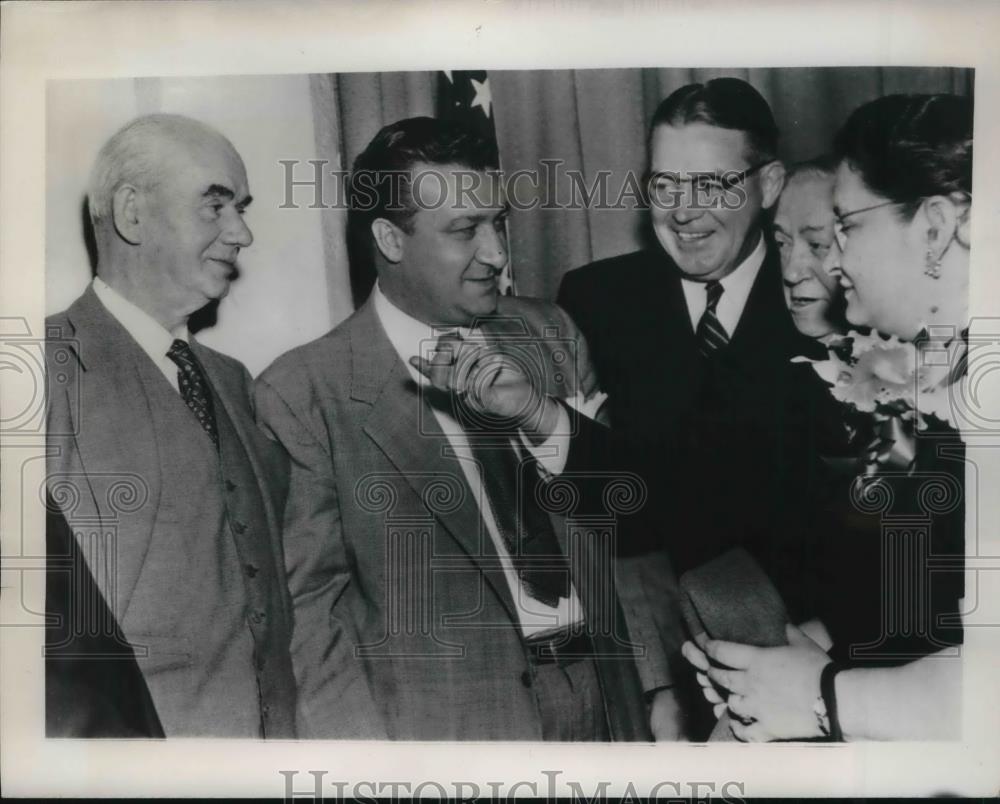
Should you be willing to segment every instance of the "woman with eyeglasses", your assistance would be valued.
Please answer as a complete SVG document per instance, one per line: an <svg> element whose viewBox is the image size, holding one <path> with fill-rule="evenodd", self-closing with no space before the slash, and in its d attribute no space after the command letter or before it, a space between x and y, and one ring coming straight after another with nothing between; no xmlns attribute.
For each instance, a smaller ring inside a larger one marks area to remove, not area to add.
<svg viewBox="0 0 1000 804"><path fill-rule="evenodd" d="M924 739L957 737L960 716L961 662L957 659L962 633L959 604L963 595L964 517L964 449L953 419L964 373L968 316L972 151L972 102L965 97L942 95L885 96L854 111L838 135L834 196L836 240L826 262L844 290L853 352L814 365L840 402L871 414L876 438L865 446L850 479L816 521L834 523L823 539L829 576L818 608L824 628L806 633L789 625L787 646L763 648L718 641L685 644L684 651L717 714L730 712L733 734L740 740L811 739Z"/></svg>

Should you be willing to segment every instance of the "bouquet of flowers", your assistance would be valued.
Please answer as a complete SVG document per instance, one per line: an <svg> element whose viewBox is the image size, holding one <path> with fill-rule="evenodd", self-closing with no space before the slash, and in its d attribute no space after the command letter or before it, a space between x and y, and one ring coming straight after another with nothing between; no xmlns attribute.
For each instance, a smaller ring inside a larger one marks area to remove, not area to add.
<svg viewBox="0 0 1000 804"><path fill-rule="evenodd" d="M816 374L829 385L834 398L858 411L889 417L898 417L903 421L913 423L918 430L926 430L931 419L955 427L954 412L949 386L952 365L950 360L930 362L924 359L914 343L901 341L895 336L886 338L874 331L867 335L851 330L842 347L831 349L826 360L812 360L802 357L794 358L794 362L810 362Z"/></svg>

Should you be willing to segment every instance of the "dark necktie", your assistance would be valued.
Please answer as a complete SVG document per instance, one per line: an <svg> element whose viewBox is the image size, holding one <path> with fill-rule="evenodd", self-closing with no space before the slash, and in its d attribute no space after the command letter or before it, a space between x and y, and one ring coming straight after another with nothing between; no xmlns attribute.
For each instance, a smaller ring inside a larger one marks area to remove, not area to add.
<svg viewBox="0 0 1000 804"><path fill-rule="evenodd" d="M188 344L180 339L175 339L167 355L178 367L178 379L180 392L186 405L196 416L202 427L218 448L219 438L211 394L205 375L196 357Z"/></svg>
<svg viewBox="0 0 1000 804"><path fill-rule="evenodd" d="M559 545L549 516L536 502L536 491L540 481L536 461L508 442L483 443L481 434L469 434L470 449L479 466L486 496L512 562L524 589L529 596L549 606L556 607L560 598L568 597L569 565Z"/></svg>
<svg viewBox="0 0 1000 804"><path fill-rule="evenodd" d="M701 353L707 357L717 350L727 345L729 341L728 335L716 316L716 308L724 290L720 282L716 280L707 282L705 287L707 302L705 310L698 324L696 335Z"/></svg>
<svg viewBox="0 0 1000 804"><path fill-rule="evenodd" d="M569 564L560 547L549 516L537 502L536 493L541 482L536 461L510 441L517 433L483 424L484 416L458 406L455 411L466 432L471 452L479 467L486 499L483 504L489 504L497 526L523 588L529 596L551 607L557 606L560 598L569 597ZM458 340L458 335L448 335L447 340Z"/></svg>

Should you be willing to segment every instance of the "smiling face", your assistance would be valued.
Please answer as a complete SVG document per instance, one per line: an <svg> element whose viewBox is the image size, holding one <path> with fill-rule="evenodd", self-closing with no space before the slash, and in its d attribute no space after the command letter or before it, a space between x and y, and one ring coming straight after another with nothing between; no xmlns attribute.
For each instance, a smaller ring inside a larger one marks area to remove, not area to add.
<svg viewBox="0 0 1000 804"><path fill-rule="evenodd" d="M675 204L652 204L650 211L654 232L661 245L687 277L702 281L722 278L735 269L757 244L760 233L761 210L772 206L780 189L780 180L765 170L746 177L741 185L746 199L736 210L719 207L704 209L698 207L690 182L684 184L684 191L677 196ZM747 160L750 150L745 132L698 123L678 126L660 124L652 133L650 144L650 170L653 175L660 173L687 174L700 172L724 175L729 171L740 171L755 167Z"/></svg>
<svg viewBox="0 0 1000 804"><path fill-rule="evenodd" d="M388 263L380 272L380 285L388 298L405 312L424 323L437 326L466 326L474 317L492 314L497 306L499 276L508 259L505 225L508 206L487 173L478 173L479 188L471 192L460 193L458 172L463 173L464 186L469 187L470 170L457 165L435 166L417 164L413 169L414 177L422 174L433 178L418 181L414 193L422 203L412 217L409 232L380 218L373 225L373 232L379 226L390 227L389 244L376 233L376 241Z"/></svg>
<svg viewBox="0 0 1000 804"><path fill-rule="evenodd" d="M197 142L163 143L158 155L164 166L156 180L143 192L142 203L141 262L148 289L163 307L190 314L211 301L225 296L236 273L236 261L241 248L248 247L254 239L243 218L243 213L250 200L244 164L233 148L221 137L202 137Z"/></svg>
<svg viewBox="0 0 1000 804"><path fill-rule="evenodd" d="M774 219L774 237L779 250L786 303L798 330L809 337L819 338L841 330L839 310L840 289L836 278L825 270L824 262L834 244L833 175L804 171L791 178L781 194Z"/></svg>
<svg viewBox="0 0 1000 804"><path fill-rule="evenodd" d="M847 318L852 324L872 327L886 335L896 335L904 339L913 339L921 329L926 312L935 302L940 291L940 286L923 272L927 242L921 231L920 213L911 221L901 220L898 206L887 205L869 209L886 203L887 199L873 193L864 183L860 175L844 162L838 168L834 192L834 203L837 214L842 217L841 234L842 253L834 269L845 292Z"/></svg>

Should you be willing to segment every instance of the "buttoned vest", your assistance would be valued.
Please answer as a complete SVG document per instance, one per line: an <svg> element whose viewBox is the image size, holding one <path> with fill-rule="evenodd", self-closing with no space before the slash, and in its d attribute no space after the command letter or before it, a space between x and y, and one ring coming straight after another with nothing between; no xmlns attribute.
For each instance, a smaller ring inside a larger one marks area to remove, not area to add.
<svg viewBox="0 0 1000 804"><path fill-rule="evenodd" d="M122 624L126 637L133 645L167 736L260 737L294 737L294 683L286 646L278 638L289 630L272 626L273 618L284 618L278 567L282 566L269 537L266 513L252 465L219 396L213 392L220 442L218 451L180 396L149 362L143 361L140 370L147 394L159 455L159 501L150 545Z"/></svg>

